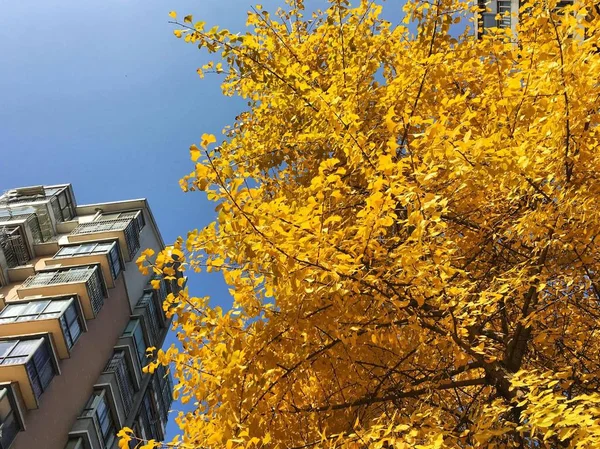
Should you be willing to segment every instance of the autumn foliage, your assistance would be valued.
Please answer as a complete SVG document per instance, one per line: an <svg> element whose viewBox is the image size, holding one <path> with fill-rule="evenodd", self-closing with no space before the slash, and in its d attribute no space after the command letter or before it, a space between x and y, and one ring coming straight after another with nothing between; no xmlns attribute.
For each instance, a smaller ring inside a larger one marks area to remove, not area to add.
<svg viewBox="0 0 600 449"><path fill-rule="evenodd" d="M209 134L190 149L195 171L181 180L182 189L215 201L218 219L208 227L190 233L157 259L142 257L139 265L174 277L173 257L188 274L204 270L224 276L234 300L231 311L209 306L208 298L192 297L186 289L164 305L174 316L183 349L159 352L157 363L172 363L180 400L196 404L194 411L177 416L182 435L173 446L204 449L413 448L600 448L600 217L599 82L598 16L591 0L559 6L556 0L523 3L516 36L509 30L491 29L480 40L474 36L474 6L452 0L385 2L386 17L397 17L399 25L382 20L379 2L331 0L324 12L307 12L298 0L272 15L257 8L248 14L249 31L243 35L208 27L189 16L177 22L175 35L215 55L215 62L198 71L222 73L224 94L243 97L250 103L218 140Z"/></svg>

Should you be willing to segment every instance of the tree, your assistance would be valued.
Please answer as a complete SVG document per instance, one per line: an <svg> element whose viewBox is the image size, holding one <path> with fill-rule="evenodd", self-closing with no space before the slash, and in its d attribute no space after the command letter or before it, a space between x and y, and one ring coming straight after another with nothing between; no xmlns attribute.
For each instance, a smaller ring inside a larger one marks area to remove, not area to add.
<svg viewBox="0 0 600 449"><path fill-rule="evenodd" d="M599 120L600 56L596 50L599 20L590 0L565 5L549 0L523 4L517 36L504 29L492 29L479 40L464 24L477 10L456 0L411 0L403 6L404 24L395 26L381 18L382 6L372 1L330 0L327 11L307 13L301 0L291 1L273 16L258 7L247 15L251 31L241 35L195 23L190 15L176 25L175 34L209 52L221 61L198 70L223 73L223 94L244 97L249 103L218 143L211 134L190 149L195 171L181 180L183 191L202 191L217 204L218 220L202 230L194 230L154 260L144 255L138 262L143 270L153 269L173 278L173 258L182 263L179 270L221 272L235 301L230 311L209 307L208 298L192 297L186 289L164 306L174 316L184 350L159 351L156 363L173 362L179 398L195 403L195 411L177 417L182 433L181 448L271 449L340 448L600 448L600 257L598 252L600 184ZM400 4L389 2L394 14L400 18Z"/></svg>

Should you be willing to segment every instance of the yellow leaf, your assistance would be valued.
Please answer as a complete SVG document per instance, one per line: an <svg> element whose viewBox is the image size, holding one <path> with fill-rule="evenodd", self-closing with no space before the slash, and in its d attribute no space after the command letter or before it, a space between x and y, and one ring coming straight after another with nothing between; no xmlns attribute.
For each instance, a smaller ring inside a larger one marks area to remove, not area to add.
<svg viewBox="0 0 600 449"><path fill-rule="evenodd" d="M147 257L150 257L154 255L155 253L153 249L149 248L146 248L141 254Z"/></svg>
<svg viewBox="0 0 600 449"><path fill-rule="evenodd" d="M191 160L195 162L196 161L199 159L200 155L200 151L197 146L193 144L193 145L190 146L190 150Z"/></svg>
<svg viewBox="0 0 600 449"><path fill-rule="evenodd" d="M201 146L205 148L211 143L217 142L216 141L216 139L214 135L212 134L208 134L204 133L201 137Z"/></svg>
<svg viewBox="0 0 600 449"><path fill-rule="evenodd" d="M175 11L170 11L169 14L170 17L174 19L176 19L177 15Z"/></svg>

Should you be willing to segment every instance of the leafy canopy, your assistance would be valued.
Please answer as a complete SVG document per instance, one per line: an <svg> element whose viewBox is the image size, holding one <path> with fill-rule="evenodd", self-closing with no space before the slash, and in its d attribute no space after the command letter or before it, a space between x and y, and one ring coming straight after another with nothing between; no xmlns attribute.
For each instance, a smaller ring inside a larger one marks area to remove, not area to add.
<svg viewBox="0 0 600 449"><path fill-rule="evenodd" d="M181 263L178 270L220 272L230 287L234 307L226 312L185 291L169 298L164 308L174 315L183 350L158 351L157 363L174 363L178 397L196 408L177 417L182 436L171 444L182 448L271 449L338 448L600 448L600 301L598 239L600 232L600 173L598 14L590 0L565 5L554 0L524 3L517 31L491 29L478 40L470 28L458 35L477 9L456 0L411 0L403 6L395 0L386 4L404 23L396 26L382 19L379 2L330 0L326 11L307 12L301 0L291 1L274 15L257 8L248 14L249 33L236 34L184 17L174 34L216 56L199 73L222 72L224 95L245 97L249 105L218 140L207 134L190 150L195 170L180 181L183 191L201 191L217 204L218 219L206 228L192 232L156 258L140 257L139 266L175 278L174 260Z"/></svg>

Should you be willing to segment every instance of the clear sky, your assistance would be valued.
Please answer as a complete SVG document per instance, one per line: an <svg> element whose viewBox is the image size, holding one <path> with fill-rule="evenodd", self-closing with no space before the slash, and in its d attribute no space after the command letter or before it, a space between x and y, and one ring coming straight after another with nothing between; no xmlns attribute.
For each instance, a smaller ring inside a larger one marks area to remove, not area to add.
<svg viewBox="0 0 600 449"><path fill-rule="evenodd" d="M242 32L251 0L0 0L0 191L20 186L71 182L79 204L143 197L148 199L166 243L191 229L203 227L214 219L214 206L206 201L202 193L181 193L177 181L192 169L188 148L205 132L219 135L224 125L231 123L245 105L242 101L222 96L216 74L200 80L195 70L209 60L206 55L173 36L168 12L175 9L180 17L191 12L195 19ZM193 275L188 284L193 296L211 295L213 303L228 308L232 301L219 275ZM261 0L265 9L273 11L284 1ZM177 429L171 419L167 433L172 437ZM402 2L390 2L398 9ZM313 6L324 1L312 0Z"/></svg>

